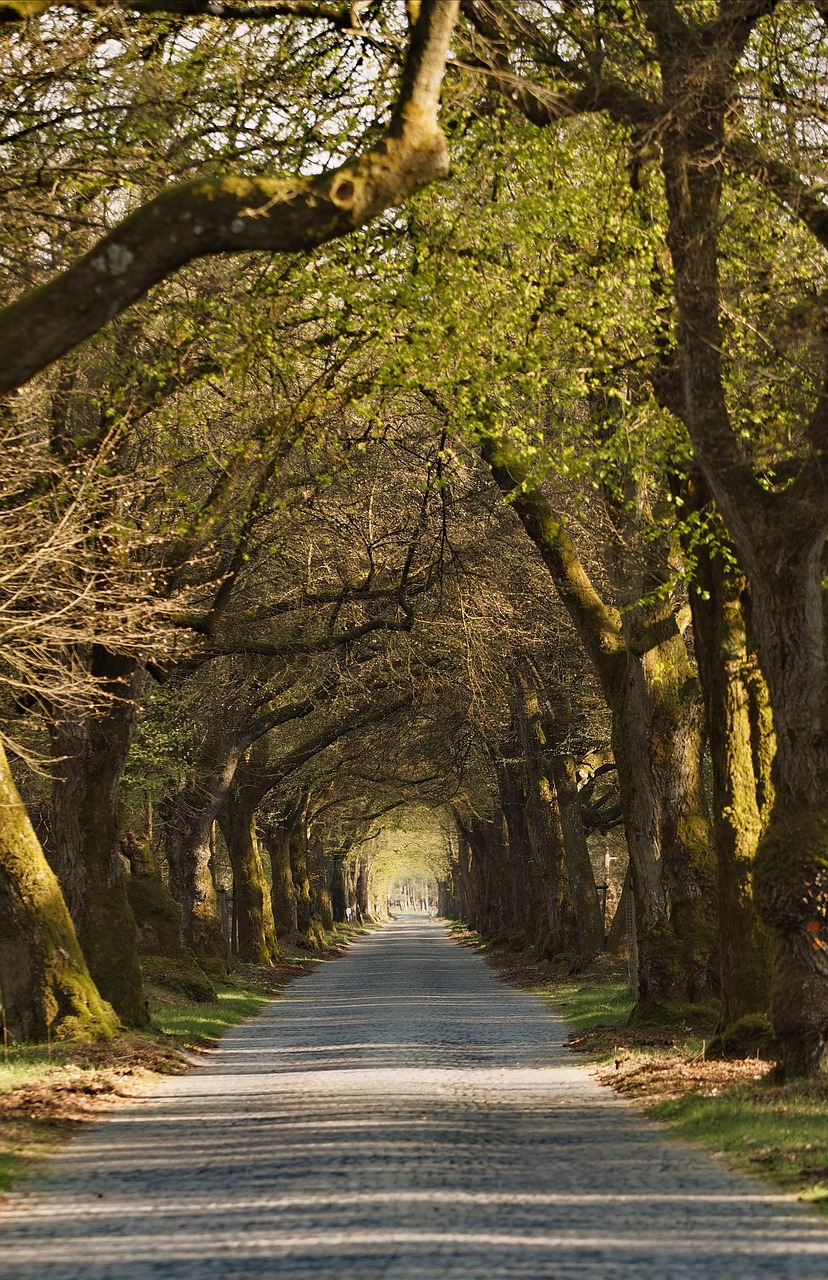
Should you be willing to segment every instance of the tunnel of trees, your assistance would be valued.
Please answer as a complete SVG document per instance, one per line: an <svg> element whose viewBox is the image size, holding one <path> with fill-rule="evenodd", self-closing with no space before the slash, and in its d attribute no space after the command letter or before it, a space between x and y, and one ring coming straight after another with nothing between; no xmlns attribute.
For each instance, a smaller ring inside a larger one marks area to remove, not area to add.
<svg viewBox="0 0 828 1280"><path fill-rule="evenodd" d="M316 949L335 921L375 918L437 895L440 913L571 969L609 948L627 954L637 1020L683 1018L689 1006L718 1007L718 1050L749 1046L771 1025L783 1076L828 1071L828 685L824 575L828 508L828 201L828 6L767 0L475 0L398 3L7 0L0 5L0 974L5 1022L14 1037L101 1036L148 1022L141 973L160 955L207 997L234 955L267 966L286 943Z"/></svg>

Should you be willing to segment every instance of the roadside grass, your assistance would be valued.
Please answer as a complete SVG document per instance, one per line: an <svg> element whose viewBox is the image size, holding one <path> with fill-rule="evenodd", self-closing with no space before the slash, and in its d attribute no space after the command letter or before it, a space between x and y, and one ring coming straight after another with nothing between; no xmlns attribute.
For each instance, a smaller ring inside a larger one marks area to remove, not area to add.
<svg viewBox="0 0 828 1280"><path fill-rule="evenodd" d="M196 1003L150 979L144 984L154 1027L148 1032L121 1032L110 1042L11 1043L0 1046L0 1193L59 1147L79 1124L139 1093L143 1086L162 1075L182 1072L192 1064L189 1055L213 1047L229 1029L254 1014L269 1000L279 995L293 978L313 971L318 964L340 953L350 938L370 931L362 926L343 926L328 935L326 947L319 953L292 948L278 965L272 968L237 966L228 981L220 985L216 1002Z"/></svg>
<svg viewBox="0 0 828 1280"><path fill-rule="evenodd" d="M644 1027L626 1025L634 1004L623 960L606 954L580 973L567 974L527 952L515 954L501 945L489 945L467 930L455 927L452 934L462 944L479 948L500 977L544 999L570 1025L569 1048L580 1055L599 1082L612 1087L668 1126L668 1133L708 1148L731 1167L754 1174L828 1215L828 1081L775 1083L770 1062L757 1057L722 1060L705 1058L715 1019L715 1008L684 1011L686 1017Z"/></svg>

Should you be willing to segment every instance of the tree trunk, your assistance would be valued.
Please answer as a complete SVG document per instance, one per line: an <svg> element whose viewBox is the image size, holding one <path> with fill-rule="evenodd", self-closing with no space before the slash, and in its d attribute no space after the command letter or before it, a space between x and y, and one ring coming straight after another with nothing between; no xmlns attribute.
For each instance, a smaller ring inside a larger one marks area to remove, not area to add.
<svg viewBox="0 0 828 1280"><path fill-rule="evenodd" d="M218 812L218 819L226 844L232 868L237 930L238 957L243 963L268 966L278 959L280 954L277 942L270 893L266 881L256 833L254 813L248 803L231 788Z"/></svg>
<svg viewBox="0 0 828 1280"><path fill-rule="evenodd" d="M579 957L585 963L592 959L602 950L604 943L604 928L601 909L582 819L574 760L571 755L556 753L552 758L552 772L558 799L569 886L569 893L575 917Z"/></svg>
<svg viewBox="0 0 828 1280"><path fill-rule="evenodd" d="M125 1025L138 1028L149 1025L150 1018L144 994L138 957L136 924L128 899L120 853L118 807L118 790L131 742L135 713L135 700L141 677L136 661L93 646L92 673L100 678L113 700L96 715L66 712L54 720L51 728L55 770L49 851L83 952L97 987Z"/></svg>
<svg viewBox="0 0 828 1280"><path fill-rule="evenodd" d="M102 999L89 972L56 877L47 862L12 777L4 750L0 743L0 987L8 1030L14 1039L39 1042L49 1037L110 1039L119 1024L113 1008Z"/></svg>
<svg viewBox="0 0 828 1280"><path fill-rule="evenodd" d="M630 606L622 613L602 600L585 571L560 517L533 481L518 452L503 437L482 437L481 453L542 557L598 675L612 715L613 750L617 765L638 928L639 970L637 1015L662 1017L667 1005L681 1016L681 1004L710 996L713 984L709 963L715 951L715 930L709 906L715 886L709 826L701 783L701 702L682 637L677 630L669 601L653 607L635 605L640 570L633 562L622 565Z"/></svg>
<svg viewBox="0 0 828 1280"><path fill-rule="evenodd" d="M331 893L329 883L329 866L322 839L317 831L310 835L309 846L309 866L312 915L318 920L322 930L327 933L332 930L334 921Z"/></svg>
<svg viewBox="0 0 828 1280"><path fill-rule="evenodd" d="M616 760L630 861L638 955L638 999L635 1017L657 1016L673 1007L680 1015L682 1003L709 999L717 985L716 885L711 836L701 780L702 718L698 687L692 677L683 641L676 635L639 655L629 653L625 678L613 705L613 751Z"/></svg>
<svg viewBox="0 0 828 1280"><path fill-rule="evenodd" d="M308 859L308 839L306 815L307 809L307 801L304 797L302 808L297 820L292 827L289 840L290 865L295 895L296 913L296 939L302 944L315 948L319 946L318 921L314 920L310 889L310 877Z"/></svg>
<svg viewBox="0 0 828 1280"><path fill-rule="evenodd" d="M262 839L271 861L271 903L277 939L282 937L295 938L298 926L297 915L296 893L291 871L290 850L291 829L294 821L298 820L298 812L281 825L269 822L263 824Z"/></svg>
<svg viewBox="0 0 828 1280"><path fill-rule="evenodd" d="M347 897L346 885L344 873L344 863L347 853L342 850L333 856L332 861L330 888L330 897L333 922L338 924L346 921Z"/></svg>
<svg viewBox="0 0 828 1280"><path fill-rule="evenodd" d="M714 838L717 858L721 959L721 989L722 1013L717 1041L725 1053L741 1018L768 1013L771 975L771 935L757 915L752 896L753 861L763 824L759 801L763 788L757 783L756 764L768 756L769 744L757 742L757 736L767 729L754 714L761 677L748 650L742 606L743 578L727 568L722 556L703 547L697 550L697 577L690 594L698 666L705 700L712 767ZM741 1040L733 1045L738 1053L743 1047Z"/></svg>
<svg viewBox="0 0 828 1280"><path fill-rule="evenodd" d="M710 78L699 92L697 63L664 46L661 59L666 97L693 107L671 115L662 140L662 162L669 213L668 237L679 317L677 334L681 361L682 411L697 461L731 535L750 586L751 620L758 657L768 688L777 746L773 769L775 804L755 856L754 889L758 913L775 931L777 945L771 996L772 1021L781 1049L780 1071L787 1076L812 1076L828 1071L828 810L828 672L823 611L822 561L828 518L824 467L828 378L824 377L811 419L803 424L810 448L794 483L776 494L758 482L744 455L729 415L722 364L722 333L720 324L719 236L723 146L732 85L729 75Z"/></svg>
<svg viewBox="0 0 828 1280"><path fill-rule="evenodd" d="M227 748L223 761L210 776L199 775L189 780L180 790L165 797L157 807L164 827L165 844L170 874L170 891L181 906L185 939L203 968L213 978L227 977L226 960L227 946L221 923L211 865L211 832L219 810L231 786L238 760L237 751Z"/></svg>
<svg viewBox="0 0 828 1280"><path fill-rule="evenodd" d="M771 1018L782 1051L781 1068L785 1076L813 1076L828 1072L828 803L828 729L825 710L826 682L821 597L817 611L817 574L807 555L797 562L788 552L787 574L781 573L775 583L752 584L752 623L771 700L777 744L773 775L776 798L768 826L758 845L755 861L755 896L760 917L776 932L777 956L771 988Z"/></svg>

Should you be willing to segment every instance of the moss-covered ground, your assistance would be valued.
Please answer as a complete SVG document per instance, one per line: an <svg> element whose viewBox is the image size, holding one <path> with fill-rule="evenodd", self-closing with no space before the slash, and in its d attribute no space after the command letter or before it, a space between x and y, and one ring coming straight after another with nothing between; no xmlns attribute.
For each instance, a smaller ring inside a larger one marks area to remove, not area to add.
<svg viewBox="0 0 828 1280"><path fill-rule="evenodd" d="M214 1045L229 1028L255 1013L264 1002L277 996L292 978L312 971L318 964L339 953L351 935L365 931L357 927L343 927L329 936L322 952L290 951L277 966L265 968L239 966L227 982L219 986L215 1002L199 1003L188 1000L173 980L167 985L158 980L165 966L148 964L144 982L154 1026L150 1032L121 1032L110 1042L55 1042L44 1044L0 1044L0 1194L64 1141L78 1125L137 1093L157 1076L187 1070L192 1054Z"/></svg>
<svg viewBox="0 0 828 1280"><path fill-rule="evenodd" d="M633 1004L624 961L608 955L577 973L566 972L527 953L515 953L502 946L489 946L476 935L457 927L454 934L461 943L479 948L500 977L541 997L570 1024L569 1044L602 1083L615 1088L665 1123L676 1136L701 1144L722 1157L731 1166L760 1176L828 1214L828 1081L775 1083L771 1063L755 1057L708 1061L706 1050L712 1034L712 1010L687 1010L683 1021L670 1017L663 1025L626 1026Z"/></svg>

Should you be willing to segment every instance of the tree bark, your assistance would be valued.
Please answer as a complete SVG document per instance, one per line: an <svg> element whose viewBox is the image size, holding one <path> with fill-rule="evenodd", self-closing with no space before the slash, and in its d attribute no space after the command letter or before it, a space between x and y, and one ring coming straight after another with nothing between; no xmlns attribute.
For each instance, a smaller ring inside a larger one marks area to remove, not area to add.
<svg viewBox="0 0 828 1280"><path fill-rule="evenodd" d="M559 808L570 895L576 926L579 958L585 963L592 959L602 950L604 943L604 925L582 818L574 760L570 754L555 753L552 758L552 772Z"/></svg>
<svg viewBox="0 0 828 1280"><path fill-rule="evenodd" d="M756 717L757 694L766 706L768 697L754 657L748 650L742 599L746 587L741 573L727 569L722 555L704 545L696 551L697 568L690 594L698 667L705 700L712 769L714 836L717 858L719 914L721 947L721 988L722 1014L717 1040L724 1052L741 1018L768 1013L771 975L771 935L756 913L752 890L753 860L767 815L759 805L768 805L767 784L756 774L757 764L772 754L772 744L756 740L768 727Z"/></svg>
<svg viewBox="0 0 828 1280"><path fill-rule="evenodd" d="M631 607L623 614L605 603L594 588L556 511L534 484L517 451L498 435L481 432L481 453L540 553L595 668L612 715L612 746L617 765L638 931L638 999L635 1016L662 1015L670 1005L680 1016L682 1003L709 997L714 984L710 962L715 949L715 928L709 908L715 887L709 826L701 781L702 711L700 693L668 603L651 607Z"/></svg>
<svg viewBox="0 0 828 1280"><path fill-rule="evenodd" d="M49 1036L64 1039L110 1039L119 1025L114 1009L102 999L89 972L56 877L47 862L12 777L4 749L0 743L0 987L8 1030L15 1040L44 1041Z"/></svg>
<svg viewBox="0 0 828 1280"><path fill-rule="evenodd" d="M185 938L203 969L213 978L225 978L227 946L222 929L212 871L211 830L232 784L242 749L235 743L217 739L209 742L203 765L180 789L164 797L157 808L164 828L165 845L170 875L170 891L181 907Z"/></svg>
<svg viewBox="0 0 828 1280"><path fill-rule="evenodd" d="M94 645L92 655L92 674L98 676L112 701L95 715L65 711L53 720L51 730L55 767L49 852L90 971L102 995L112 1004L124 1025L141 1028L150 1024L138 957L136 923L129 903L120 854L118 790L131 742L141 672L136 661Z"/></svg>
<svg viewBox="0 0 828 1280"><path fill-rule="evenodd" d="M218 820L224 836L233 873L233 883L237 930L238 957L243 963L266 966L275 962L280 956L277 940L270 893L266 880L257 838L254 811L243 795L231 787L218 812Z"/></svg>

